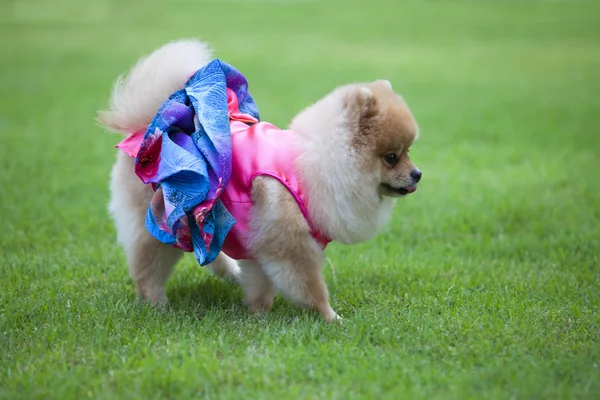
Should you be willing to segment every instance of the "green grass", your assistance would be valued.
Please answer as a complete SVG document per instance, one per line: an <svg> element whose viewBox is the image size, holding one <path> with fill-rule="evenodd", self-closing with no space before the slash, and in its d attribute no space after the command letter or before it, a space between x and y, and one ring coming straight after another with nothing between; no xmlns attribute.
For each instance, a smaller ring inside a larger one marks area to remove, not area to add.
<svg viewBox="0 0 600 400"><path fill-rule="evenodd" d="M599 357L600 254L600 3L596 1L338 1L328 0L128 1L14 0L0 4L0 212L0 399L158 398L465 399L592 399L600 393ZM188 255L169 281L170 309L162 314L138 302L106 210L108 176L118 138L102 131L92 119L106 104L113 79L142 55L171 39L200 35L214 45L217 54L247 75L264 119L283 125L298 111L339 84L387 77L408 100L421 126L421 138L410 154L425 174L421 189L399 203L391 223L377 238L355 247L331 244L325 269L334 308L346 319L342 326L324 324L317 316L279 299L266 317L251 316L241 305L241 291L212 277Z"/></svg>

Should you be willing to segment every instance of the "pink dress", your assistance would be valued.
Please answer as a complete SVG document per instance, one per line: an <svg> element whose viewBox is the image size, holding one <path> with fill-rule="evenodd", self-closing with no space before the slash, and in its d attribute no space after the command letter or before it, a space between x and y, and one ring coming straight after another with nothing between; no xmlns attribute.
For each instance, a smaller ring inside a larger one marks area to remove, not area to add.
<svg viewBox="0 0 600 400"><path fill-rule="evenodd" d="M324 248L331 241L313 227L309 219L308 210L309 205L304 191L294 168L294 156L292 142L293 131L281 130L268 122L259 122L252 116L240 113L236 95L232 90L227 89L228 105L232 143L232 166L230 180L219 197L236 222L228 234L222 248L222 252L235 259L253 259L245 244L248 233L248 226L252 201L251 193L253 180L259 176L268 176L277 180L289 191L296 201L310 228L313 238ZM135 158L145 132L136 132L116 146Z"/></svg>

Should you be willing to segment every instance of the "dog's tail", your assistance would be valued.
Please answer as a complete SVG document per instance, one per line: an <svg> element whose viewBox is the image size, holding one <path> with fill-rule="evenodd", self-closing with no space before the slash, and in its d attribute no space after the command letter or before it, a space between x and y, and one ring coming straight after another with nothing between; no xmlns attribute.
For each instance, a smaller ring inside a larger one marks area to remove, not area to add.
<svg viewBox="0 0 600 400"><path fill-rule="evenodd" d="M187 39L169 43L158 49L146 57L139 60L135 66L125 75L118 78L114 85L111 95L109 109L99 113L98 121L110 130L126 134L146 129L161 105L174 92L183 88L185 83L194 72L208 63L211 59L211 51L205 43L191 39Z"/></svg>

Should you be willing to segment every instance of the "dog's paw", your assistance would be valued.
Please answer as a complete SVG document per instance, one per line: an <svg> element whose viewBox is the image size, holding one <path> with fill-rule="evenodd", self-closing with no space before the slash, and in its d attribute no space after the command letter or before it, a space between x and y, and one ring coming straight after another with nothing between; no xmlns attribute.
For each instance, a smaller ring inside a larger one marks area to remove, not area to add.
<svg viewBox="0 0 600 400"><path fill-rule="evenodd" d="M324 316L325 321L328 323L333 323L342 324L343 320L343 318L336 313L334 311L333 316Z"/></svg>
<svg viewBox="0 0 600 400"><path fill-rule="evenodd" d="M268 292L249 302L249 308L252 313L256 313L261 312L266 313L270 311L272 307L273 303L273 297L272 293Z"/></svg>
<svg viewBox="0 0 600 400"><path fill-rule="evenodd" d="M328 322L334 322L340 324L344 323L343 322L343 318L340 315L336 313L333 319L330 321Z"/></svg>
<svg viewBox="0 0 600 400"><path fill-rule="evenodd" d="M140 301L148 303L156 309L165 309L168 303L168 299L164 290L151 290L139 285L138 288L138 296Z"/></svg>
<svg viewBox="0 0 600 400"><path fill-rule="evenodd" d="M329 305L325 305L325 306L316 308L321 314L326 322L329 323L336 321L335 322L341 323L342 319Z"/></svg>

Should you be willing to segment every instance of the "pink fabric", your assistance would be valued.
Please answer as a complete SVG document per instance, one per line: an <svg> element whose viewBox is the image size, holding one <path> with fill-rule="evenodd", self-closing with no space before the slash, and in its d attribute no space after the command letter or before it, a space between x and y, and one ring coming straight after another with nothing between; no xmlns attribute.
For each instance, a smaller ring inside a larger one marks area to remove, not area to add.
<svg viewBox="0 0 600 400"><path fill-rule="evenodd" d="M294 169L294 157L292 143L293 132L289 130L281 130L268 122L260 122L250 126L238 121L231 121L232 145L232 172L230 180L221 197L224 204L236 220L236 224L229 233L223 245L223 252L235 259L247 259L252 258L244 245L250 214L252 180L258 176L269 176L277 180L286 187L297 203L308 223L307 200ZM313 230L313 236L324 248L329 241L319 233Z"/></svg>
<svg viewBox="0 0 600 400"><path fill-rule="evenodd" d="M145 135L145 130L141 130L132 134L127 137L122 141L114 147L119 148L132 158L136 158L141 144Z"/></svg>
<svg viewBox="0 0 600 400"><path fill-rule="evenodd" d="M284 185L296 201L301 211L311 228L311 234L323 248L331 241L313 228L310 222L307 209L308 205L307 199L294 169L294 158L292 140L293 131L287 130L281 130L268 122L259 122L251 116L241 113L237 108L238 101L234 92L227 88L231 135L232 141L232 170L229 182L220 196L222 202L235 219L236 223L227 236L223 245L222 252L235 259L251 259L252 257L245 245L252 202L251 196L252 182L257 176L269 176L277 180ZM132 134L116 146L121 149L132 157L136 157L141 142L146 132L141 131Z"/></svg>

